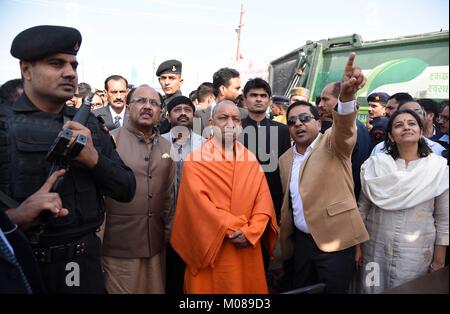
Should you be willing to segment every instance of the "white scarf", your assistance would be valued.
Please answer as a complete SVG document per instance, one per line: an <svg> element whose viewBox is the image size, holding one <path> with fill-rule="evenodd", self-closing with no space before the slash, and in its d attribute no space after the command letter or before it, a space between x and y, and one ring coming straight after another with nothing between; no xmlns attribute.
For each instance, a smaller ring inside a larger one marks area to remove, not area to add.
<svg viewBox="0 0 450 314"><path fill-rule="evenodd" d="M382 153L371 157L361 166L361 179L362 189L367 198L378 207L387 210L398 210L410 208L429 200L441 194L449 188L449 169L447 165L447 160L433 153L426 157L410 162L406 168L404 159L394 160L390 155Z"/></svg>

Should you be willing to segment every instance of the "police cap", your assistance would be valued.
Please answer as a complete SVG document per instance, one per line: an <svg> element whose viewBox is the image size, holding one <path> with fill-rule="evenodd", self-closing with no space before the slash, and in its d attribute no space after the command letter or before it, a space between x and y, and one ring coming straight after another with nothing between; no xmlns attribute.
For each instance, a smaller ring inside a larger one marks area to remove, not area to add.
<svg viewBox="0 0 450 314"><path fill-rule="evenodd" d="M43 25L30 28L23 31L14 38L10 51L13 57L27 61L33 61L41 59L53 54L60 53L75 55L77 54L81 44L82 39L81 34L77 29L69 27L49 25Z"/></svg>
<svg viewBox="0 0 450 314"><path fill-rule="evenodd" d="M390 96L386 93L382 92L377 92L370 94L367 98L367 102L374 102L386 104L388 101Z"/></svg>
<svg viewBox="0 0 450 314"><path fill-rule="evenodd" d="M182 70L182 64L180 61L176 60L167 60L160 64L156 72L156 76L160 77L159 76L165 73L180 74L181 74Z"/></svg>
<svg viewBox="0 0 450 314"><path fill-rule="evenodd" d="M289 98L288 98L284 96L274 95L272 98L272 102L276 104L284 104L288 105L289 103Z"/></svg>
<svg viewBox="0 0 450 314"><path fill-rule="evenodd" d="M310 95L310 91L306 88L302 87L296 87L291 90L290 97L295 96L302 96L308 99Z"/></svg>

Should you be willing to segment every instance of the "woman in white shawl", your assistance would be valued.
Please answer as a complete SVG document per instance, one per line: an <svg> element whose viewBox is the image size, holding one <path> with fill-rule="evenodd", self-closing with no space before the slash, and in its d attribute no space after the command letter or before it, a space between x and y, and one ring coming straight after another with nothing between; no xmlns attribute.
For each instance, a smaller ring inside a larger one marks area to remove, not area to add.
<svg viewBox="0 0 450 314"><path fill-rule="evenodd" d="M418 115L413 110L402 110L394 113L388 122L388 136L385 141L385 152L369 158L361 167L362 192L359 201L360 210L371 239L357 248L357 265L361 268L360 293L379 293L417 278L427 273L444 267L445 255L449 240L449 170L446 159L433 154L421 136L423 132L423 125Z"/></svg>

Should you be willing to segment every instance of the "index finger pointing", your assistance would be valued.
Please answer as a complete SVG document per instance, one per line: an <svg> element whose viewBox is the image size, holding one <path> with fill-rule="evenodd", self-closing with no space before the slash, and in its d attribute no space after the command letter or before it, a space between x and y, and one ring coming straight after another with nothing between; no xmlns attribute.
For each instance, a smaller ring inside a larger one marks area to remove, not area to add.
<svg viewBox="0 0 450 314"><path fill-rule="evenodd" d="M59 177L63 175L64 175L65 171L64 169L60 169L52 174L41 187L38 191L47 193L50 192L54 184L58 178Z"/></svg>
<svg viewBox="0 0 450 314"><path fill-rule="evenodd" d="M345 72L348 73L350 72L351 74L353 67L353 63L356 56L357 55L353 52L351 53L350 54L348 58L347 63L345 67Z"/></svg>

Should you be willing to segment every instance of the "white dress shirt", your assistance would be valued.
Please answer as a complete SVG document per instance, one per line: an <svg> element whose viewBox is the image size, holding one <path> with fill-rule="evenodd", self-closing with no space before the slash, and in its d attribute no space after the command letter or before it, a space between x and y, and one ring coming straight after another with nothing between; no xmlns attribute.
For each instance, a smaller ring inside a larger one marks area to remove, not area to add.
<svg viewBox="0 0 450 314"><path fill-rule="evenodd" d="M296 228L305 233L309 234L309 230L304 215L304 211L302 199L299 190L299 181L300 169L303 163L308 157L311 153L314 147L323 134L319 133L315 140L308 147L303 155L297 152L296 145L294 145L294 156L289 188L293 211L294 220L294 224ZM356 101L354 100L346 103L342 103L338 99L338 108L337 113L343 115L350 114L356 111Z"/></svg>
<svg viewBox="0 0 450 314"><path fill-rule="evenodd" d="M117 114L114 110L110 104L109 109L111 113L112 120L113 124L115 121L115 117L118 116L120 117L119 124L120 122L120 126L123 126L125 110L125 106L123 109L121 113L119 114Z"/></svg>
<svg viewBox="0 0 450 314"><path fill-rule="evenodd" d="M444 142L449 143L449 135L447 134L442 135L439 139L439 141L440 141Z"/></svg>
<svg viewBox="0 0 450 314"><path fill-rule="evenodd" d="M194 151L202 146L205 140L203 137L191 131L189 133L185 139L183 145L178 141L174 140L174 137L171 131L160 136L166 139L171 143L172 147L171 154L173 154L172 158L176 161L183 161L190 152Z"/></svg>
<svg viewBox="0 0 450 314"><path fill-rule="evenodd" d="M210 106L211 107L210 118L212 118L212 116L214 108L217 104L215 100L213 101L212 102Z"/></svg>

